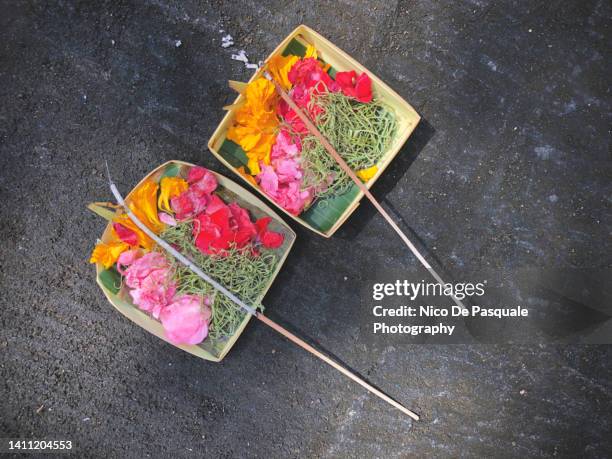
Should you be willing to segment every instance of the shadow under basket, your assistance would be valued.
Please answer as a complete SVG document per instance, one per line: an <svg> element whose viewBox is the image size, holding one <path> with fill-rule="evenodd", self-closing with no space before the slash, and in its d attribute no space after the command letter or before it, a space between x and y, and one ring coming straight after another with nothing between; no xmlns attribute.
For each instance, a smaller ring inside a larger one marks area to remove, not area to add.
<svg viewBox="0 0 612 459"><path fill-rule="evenodd" d="M274 56L291 54L303 56L308 45L313 45L317 51L319 59L331 66L330 75L334 72L354 70L359 73L366 72L370 77L375 98L392 109L397 121L397 129L387 150L377 164L378 172L365 184L368 188L372 186L398 153L416 127L420 119L419 115L408 103L381 80L350 56L313 30L301 24L284 39L281 43L268 57L265 62ZM323 199L318 199L307 209L298 216L294 216L275 203L256 186L245 179L236 169L242 166L246 167L247 159L245 152L235 143L226 138L228 129L232 126L236 110L230 110L222 120L209 141L208 146L213 155L238 175L251 187L258 191L275 206L305 227L324 237L331 237L355 210L363 196L363 192L353 183L347 192L341 195ZM263 67L253 75L249 82L259 78L263 73ZM233 103L240 103L244 96L239 95Z"/></svg>
<svg viewBox="0 0 612 459"><path fill-rule="evenodd" d="M213 172L218 182L217 193L226 201L236 202L242 207L248 210L252 219L268 216L272 218L269 228L274 231L284 233L284 241L281 247L277 249L278 261L271 277L257 297L257 303L260 303L282 267L296 238L295 233L272 209L254 195L231 180L219 174ZM167 342L161 323L136 307L132 304L126 287L122 285L115 285L113 290L108 288L108 278L104 279L105 275L108 271L100 264L96 264L96 279L98 284L111 304L120 312L136 324ZM239 326L231 336L216 340L208 338L198 345L172 345L203 359L216 362L220 361L225 357L246 327L251 317L250 313L245 315ZM182 174L195 165L180 161L170 161L158 167L150 173L127 195L125 200L129 204L131 196L137 188L147 180L159 182L162 177ZM100 240L104 242L110 242L112 235L112 225L109 221ZM109 212L105 217L112 218L113 214Z"/></svg>

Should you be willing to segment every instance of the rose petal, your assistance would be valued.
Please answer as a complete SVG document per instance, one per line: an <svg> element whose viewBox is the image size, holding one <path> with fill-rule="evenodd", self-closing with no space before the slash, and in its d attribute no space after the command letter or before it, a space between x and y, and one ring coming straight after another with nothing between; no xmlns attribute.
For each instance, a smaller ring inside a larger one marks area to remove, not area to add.
<svg viewBox="0 0 612 459"><path fill-rule="evenodd" d="M370 77L364 72L356 79L355 86L355 96L357 100L364 103L370 103L373 97L372 90L372 83Z"/></svg>
<svg viewBox="0 0 612 459"><path fill-rule="evenodd" d="M122 267L127 267L134 263L141 255L141 251L136 249L134 250L130 250L122 253L117 260L117 271L123 275L125 271Z"/></svg>
<svg viewBox="0 0 612 459"><path fill-rule="evenodd" d="M131 288L140 288L144 280L155 270L164 270L168 276L170 275L168 262L164 256L157 252L150 252L133 261L125 272L125 281L127 286Z"/></svg>
<svg viewBox="0 0 612 459"><path fill-rule="evenodd" d="M259 239L264 246L268 248L277 248L281 246L284 240L284 235L280 233L274 232L267 229L269 224L272 220L271 217L262 217L255 222Z"/></svg>
<svg viewBox="0 0 612 459"><path fill-rule="evenodd" d="M164 212L161 212L158 214L160 221L170 226L176 226L177 224L175 218L168 214Z"/></svg>
<svg viewBox="0 0 612 459"><path fill-rule="evenodd" d="M172 300L176 292L176 284L169 279L171 277L168 269L157 269L150 272L141 282L138 288L134 288L130 293L134 304L144 311L151 313L154 318L158 318L161 312Z"/></svg>
<svg viewBox="0 0 612 459"><path fill-rule="evenodd" d="M340 86L343 90L346 87L353 87L354 83L353 82L356 76L356 72L352 69L351 71L337 72L335 76L335 80Z"/></svg>
<svg viewBox="0 0 612 459"><path fill-rule="evenodd" d="M261 240L263 245L268 248L276 248L280 247L283 243L284 239L284 235L280 233L269 231L267 231L263 236Z"/></svg>
<svg viewBox="0 0 612 459"><path fill-rule="evenodd" d="M211 214L217 211L226 206L222 199L221 199L216 195L212 195L210 200L205 210L206 214Z"/></svg>
<svg viewBox="0 0 612 459"><path fill-rule="evenodd" d="M187 192L185 192L180 195L171 199L170 201L173 212L174 211L175 215L178 220L183 220L189 218L193 213L194 209L194 205Z"/></svg>
<svg viewBox="0 0 612 459"><path fill-rule="evenodd" d="M269 166L262 164L262 172L256 176L263 191L267 194L274 198L278 189L278 178L273 168Z"/></svg>
<svg viewBox="0 0 612 459"><path fill-rule="evenodd" d="M175 300L161 311L160 318L167 339L172 343L177 345L184 344L193 345L198 344L204 340L208 334L208 324L206 316L210 317L209 313L204 313L206 306L202 298L195 295L183 295Z"/></svg>
<svg viewBox="0 0 612 459"><path fill-rule="evenodd" d="M190 168L188 172L187 182L190 184L198 181L203 178L207 171L206 169L200 166L195 166L191 168Z"/></svg>

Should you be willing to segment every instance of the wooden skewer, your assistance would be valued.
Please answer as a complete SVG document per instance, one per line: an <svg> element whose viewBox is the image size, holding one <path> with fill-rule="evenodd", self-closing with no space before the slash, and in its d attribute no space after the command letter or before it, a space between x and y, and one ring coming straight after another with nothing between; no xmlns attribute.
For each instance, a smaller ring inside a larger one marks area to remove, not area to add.
<svg viewBox="0 0 612 459"><path fill-rule="evenodd" d="M273 83L277 92L302 121L310 132L318 139L327 151L364 194L388 223L395 231L415 256L437 281L444 286L444 282L435 270L431 266L405 234L371 193L363 182L359 178L330 143L320 132L307 115L303 112L269 72L264 72L265 77ZM465 307L461 301L453 295L452 297L455 303L464 310Z"/></svg>
<svg viewBox="0 0 612 459"><path fill-rule="evenodd" d="M107 163L107 170L110 188L118 203L123 208L130 219L146 234L171 255L218 291L223 294L247 313L255 317L291 341L325 362L372 393L414 419L418 421L419 416L368 383L304 341L251 306L246 304L226 288L205 273L190 260L148 228L145 224L138 219L127 205L118 189L111 179Z"/></svg>
<svg viewBox="0 0 612 459"><path fill-rule="evenodd" d="M261 313L257 312L256 317L260 320L291 341L320 359L349 378L363 387L367 390L380 398L412 418L418 422L419 416L376 388L372 386L362 379L310 345Z"/></svg>

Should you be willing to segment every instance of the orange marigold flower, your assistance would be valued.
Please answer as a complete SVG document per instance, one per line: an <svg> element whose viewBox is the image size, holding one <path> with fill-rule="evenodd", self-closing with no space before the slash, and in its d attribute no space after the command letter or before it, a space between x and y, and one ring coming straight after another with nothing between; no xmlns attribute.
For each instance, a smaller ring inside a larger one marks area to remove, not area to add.
<svg viewBox="0 0 612 459"><path fill-rule="evenodd" d="M95 247L90 258L90 263L100 263L107 269L114 265L121 253L129 249L129 245L120 241L112 241L114 242L104 243L100 242Z"/></svg>
<svg viewBox="0 0 612 459"><path fill-rule="evenodd" d="M267 69L274 79L280 84L283 89L288 90L292 87L292 85L288 78L289 71L295 63L299 60L299 56L291 55L285 56L279 55L275 55L267 62Z"/></svg>
<svg viewBox="0 0 612 459"><path fill-rule="evenodd" d="M257 186L257 183L253 176L247 173L244 166L240 166L237 170L242 177L255 186Z"/></svg>
<svg viewBox="0 0 612 459"><path fill-rule="evenodd" d="M269 165L270 159L270 151L275 140L275 136L279 121L276 114L276 106L278 99L273 83L262 77L248 84L244 92L245 104L235 111L234 125L228 130L227 138L239 144L243 149L249 159L248 166L252 175L259 173L259 160Z"/></svg>
<svg viewBox="0 0 612 459"><path fill-rule="evenodd" d="M151 180L147 180L137 188L127 201L131 210L138 219L156 234L158 234L164 230L166 226L158 217L157 196L159 185ZM135 232L138 238L138 244L145 249L150 249L155 245L154 241L150 238L129 218L127 214L122 214L112 220Z"/></svg>
<svg viewBox="0 0 612 459"><path fill-rule="evenodd" d="M157 193L159 188L158 184L151 180L147 180L136 189L128 201L129 207L139 220L157 234L165 229L165 225L159 220L157 204Z"/></svg>

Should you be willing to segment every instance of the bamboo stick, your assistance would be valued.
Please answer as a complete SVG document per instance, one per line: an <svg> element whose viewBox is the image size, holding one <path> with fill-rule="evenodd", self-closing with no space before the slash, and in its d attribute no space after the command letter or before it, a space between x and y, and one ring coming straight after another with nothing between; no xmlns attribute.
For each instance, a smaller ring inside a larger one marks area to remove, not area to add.
<svg viewBox="0 0 612 459"><path fill-rule="evenodd" d="M419 420L419 416L368 383L359 377L307 343L251 306L246 304L227 289L205 273L190 260L153 232L135 216L124 200L118 189L111 179L107 164L107 170L110 188L118 203L123 208L130 219L149 237L197 275L227 297L247 313L255 317L291 341L331 366L378 397L409 416L415 420Z"/></svg>
<svg viewBox="0 0 612 459"><path fill-rule="evenodd" d="M284 328L261 313L257 312L256 317L263 322L291 341L317 357L369 391L415 420L419 421L419 416L396 401L384 393L372 386L362 379L304 341Z"/></svg>
<svg viewBox="0 0 612 459"><path fill-rule="evenodd" d="M395 231L414 255L440 285L446 285L439 275L427 261L410 240L372 194L363 182L359 178L330 143L321 133L307 115L303 112L269 72L264 72L265 77L273 83L277 92L289 106L299 117L308 129L321 143L327 151L359 188L387 222ZM466 308L461 301L453 295L452 297L455 303L464 310Z"/></svg>

